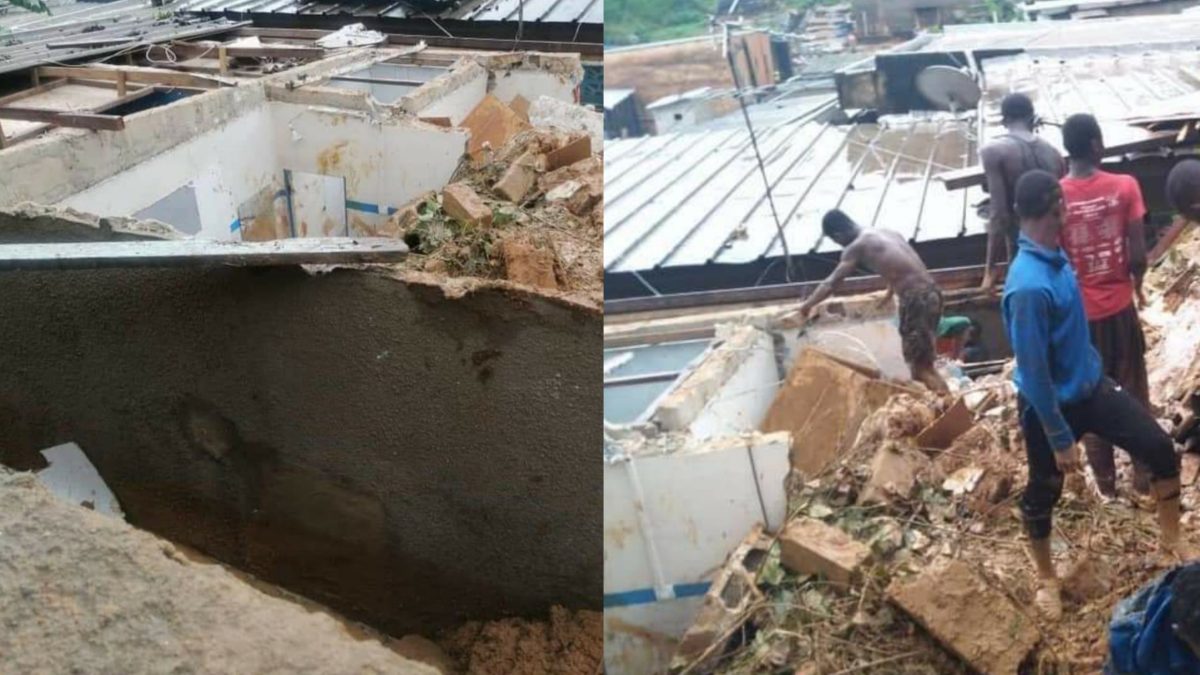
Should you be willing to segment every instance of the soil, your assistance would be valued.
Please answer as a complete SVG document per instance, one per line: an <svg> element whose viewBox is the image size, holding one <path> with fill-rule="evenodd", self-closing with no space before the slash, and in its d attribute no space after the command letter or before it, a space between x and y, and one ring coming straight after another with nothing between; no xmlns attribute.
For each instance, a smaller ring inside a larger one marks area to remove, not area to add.
<svg viewBox="0 0 1200 675"><path fill-rule="evenodd" d="M402 658L363 631L328 614L258 590L219 565L196 563L169 543L120 521L59 500L46 490L33 475L0 469L0 598L0 654L4 654L4 673L389 673L435 675L436 671Z"/></svg>
<svg viewBox="0 0 1200 675"><path fill-rule="evenodd" d="M589 675L602 673L603 637L601 613L593 611L572 612L561 607L552 607L549 621L531 621L520 619L506 619L484 623L472 621L449 633L442 642L442 646L467 675Z"/></svg>

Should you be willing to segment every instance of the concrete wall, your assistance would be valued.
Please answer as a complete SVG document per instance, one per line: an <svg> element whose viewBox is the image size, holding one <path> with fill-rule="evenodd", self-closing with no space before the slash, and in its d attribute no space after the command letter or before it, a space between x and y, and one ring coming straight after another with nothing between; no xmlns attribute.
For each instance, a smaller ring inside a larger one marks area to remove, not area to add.
<svg viewBox="0 0 1200 675"><path fill-rule="evenodd" d="M779 387L781 376L777 367L773 340L766 332L756 331L751 344L747 349L746 357L730 374L689 426L689 431L696 439L701 440L738 434L759 429Z"/></svg>
<svg viewBox="0 0 1200 675"><path fill-rule="evenodd" d="M364 113L311 107L279 102L272 104L273 128L280 166L284 169L326 176L344 177L350 231L353 236L367 234L386 219L390 208L399 207L426 191L441 189L452 176L465 149L468 133L463 130L440 128L409 120L379 123ZM296 223L297 235L302 233L301 223Z"/></svg>
<svg viewBox="0 0 1200 675"><path fill-rule="evenodd" d="M491 93L504 102L509 102L519 94L531 102L542 96L546 96L570 103L576 103L576 90L578 83L561 75L539 69L514 69L496 73Z"/></svg>
<svg viewBox="0 0 1200 675"><path fill-rule="evenodd" d="M0 273L8 314L22 320L0 322L0 370L0 459L13 466L33 466L39 449L74 440L87 452L135 525L193 547L395 634L433 631L464 619L542 613L552 604L596 608L601 592L601 457L595 446L595 427L602 414L601 390L593 384L601 366L601 316L566 304L502 290L482 289L452 300L440 288L402 282L381 272L342 270L314 277L294 267L264 270L220 268Z"/></svg>
<svg viewBox="0 0 1200 675"><path fill-rule="evenodd" d="M636 675L665 671L678 639L694 619L704 592L726 558L757 523L763 523L770 532L781 526L786 513L785 479L788 471L789 434L779 433L697 443L679 452L620 458L604 466L604 521L605 667L610 675Z"/></svg>
<svg viewBox="0 0 1200 675"><path fill-rule="evenodd" d="M208 239L237 239L238 208L240 204L276 181L281 170L277 162L268 103L265 102L226 123L60 201L60 205L88 212L109 215L132 216L149 208L183 187L192 187L200 221L200 232L187 232ZM180 225L175 219L169 220L155 213L164 222Z"/></svg>

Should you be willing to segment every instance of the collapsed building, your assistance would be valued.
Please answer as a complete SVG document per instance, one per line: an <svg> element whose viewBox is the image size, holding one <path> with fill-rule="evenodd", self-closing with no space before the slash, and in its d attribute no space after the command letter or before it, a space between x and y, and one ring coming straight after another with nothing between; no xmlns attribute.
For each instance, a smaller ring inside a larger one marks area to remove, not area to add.
<svg viewBox="0 0 1200 675"><path fill-rule="evenodd" d="M584 72L577 53L440 48L418 39L397 44L362 26L289 38L239 34L246 26L214 17L199 38L176 32L71 50L72 64L19 61L45 36L13 33L29 41L0 64L20 64L0 105L0 281L10 302L5 365L13 375L1 388L0 499L7 504L3 540L51 562L21 553L2 575L11 623L35 611L46 620L0 637L0 649L32 670L82 667L127 672L159 659L222 671L423 672L422 660L445 672L575 672L599 665L600 491L586 436L601 407L592 381L600 360L601 119L579 102ZM46 449L66 443L110 490L124 518L86 513L98 500L49 478ZM10 470L28 471L71 503L51 509L44 486ZM204 633L225 614L236 615L219 634Z"/></svg>
<svg viewBox="0 0 1200 675"><path fill-rule="evenodd" d="M978 147L999 132L998 103L1011 90L1030 94L1040 114L1055 122L1078 110L1097 114L1111 152L1104 168L1138 178L1152 216L1155 301L1142 315L1154 346L1148 356L1158 415L1184 450L1196 448L1194 269L1188 260L1197 239L1165 204L1162 180L1177 160L1194 155L1195 127L1194 17L1123 20L1128 45L1112 45L1113 25L1104 21L964 28L923 37L838 73L836 94L753 111L754 140L742 120L650 138L606 143L605 304L605 660L610 672L760 672L791 667L799 672L1016 672L1023 663L1048 672L1098 672L1112 604L1154 575L1144 561L1155 546L1150 513L1132 505L1101 505L1086 486L1072 486L1064 499L1056 559L1063 565L1071 617L1055 628L1031 616L1031 574L1014 505L1026 479L1022 444L1014 418L1010 355L994 297L977 294L986 237ZM955 396L939 400L907 380L893 312L878 306L879 277L853 275L802 332L778 328L780 320L834 268L838 248L820 233L821 213L839 207L862 224L903 232L947 296L946 314L975 324L986 358L965 360L951 339L938 346ZM957 110L941 110L914 85L923 68L962 65L979 85L979 100ZM1195 505L1196 454L1184 460L1185 508Z"/></svg>

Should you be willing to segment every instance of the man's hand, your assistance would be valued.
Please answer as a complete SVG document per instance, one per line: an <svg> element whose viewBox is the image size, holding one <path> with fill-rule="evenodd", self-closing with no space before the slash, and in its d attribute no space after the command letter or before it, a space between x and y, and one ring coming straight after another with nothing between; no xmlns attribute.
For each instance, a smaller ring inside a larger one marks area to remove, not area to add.
<svg viewBox="0 0 1200 675"><path fill-rule="evenodd" d="M1079 444L1075 443L1063 450L1055 451L1054 456L1057 467L1064 475L1070 475L1078 471L1081 468Z"/></svg>
<svg viewBox="0 0 1200 675"><path fill-rule="evenodd" d="M780 328L789 329L801 328L805 326L813 309L806 304L796 310L785 315L779 320L778 324Z"/></svg>

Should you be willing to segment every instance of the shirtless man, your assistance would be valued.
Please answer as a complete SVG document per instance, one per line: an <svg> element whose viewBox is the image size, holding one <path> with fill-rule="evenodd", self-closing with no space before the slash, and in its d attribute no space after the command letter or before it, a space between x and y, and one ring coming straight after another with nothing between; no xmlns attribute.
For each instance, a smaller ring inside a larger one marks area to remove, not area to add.
<svg viewBox="0 0 1200 675"><path fill-rule="evenodd" d="M1013 210L1013 198L1016 182L1023 173L1035 169L1045 170L1061 178L1066 172L1066 166L1059 151L1034 133L1035 115L1032 101L1023 94L1010 94L1003 99L1001 105L1002 123L1008 131L986 145L979 151L985 174L987 190L990 196L987 250L982 288L990 290L995 286L994 265L1000 253L1002 237L1009 262L1015 256L1019 222Z"/></svg>
<svg viewBox="0 0 1200 675"><path fill-rule="evenodd" d="M839 265L804 302L798 310L784 319L784 325L803 325L815 307L837 289L841 282L861 266L883 277L889 285L883 302L890 300L893 295L899 296L900 330L904 357L911 370L913 379L926 385L930 390L941 393L949 389L934 368L935 334L942 310L942 295L920 258L901 234L885 229L863 230L844 213L837 209L827 212L822 223L824 234L844 248Z"/></svg>

